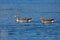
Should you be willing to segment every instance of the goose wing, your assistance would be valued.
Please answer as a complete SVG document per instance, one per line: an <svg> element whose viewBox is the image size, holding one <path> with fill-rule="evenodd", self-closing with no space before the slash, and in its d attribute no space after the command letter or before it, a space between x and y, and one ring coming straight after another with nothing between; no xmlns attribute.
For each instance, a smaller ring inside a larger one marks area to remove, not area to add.
<svg viewBox="0 0 60 40"><path fill-rule="evenodd" d="M51 21L55 19L47 19L47 21Z"/></svg>

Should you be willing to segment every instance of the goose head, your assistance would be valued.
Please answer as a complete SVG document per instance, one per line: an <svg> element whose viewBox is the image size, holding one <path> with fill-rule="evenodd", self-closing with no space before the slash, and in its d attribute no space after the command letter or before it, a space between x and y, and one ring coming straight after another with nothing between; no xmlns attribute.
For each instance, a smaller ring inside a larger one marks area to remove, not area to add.
<svg viewBox="0 0 60 40"><path fill-rule="evenodd" d="M44 16L42 16L41 19L44 20Z"/></svg>
<svg viewBox="0 0 60 40"><path fill-rule="evenodd" d="M45 21L44 16L43 16L40 18L42 23L44 23L44 19Z"/></svg>
<svg viewBox="0 0 60 40"><path fill-rule="evenodd" d="M16 14L15 16L16 20L17 24L19 20L19 14Z"/></svg>
<svg viewBox="0 0 60 40"><path fill-rule="evenodd" d="M43 15L40 19L42 20L40 21L44 21L45 19Z"/></svg>
<svg viewBox="0 0 60 40"><path fill-rule="evenodd" d="M15 18L19 18L19 14L17 14L16 13Z"/></svg>

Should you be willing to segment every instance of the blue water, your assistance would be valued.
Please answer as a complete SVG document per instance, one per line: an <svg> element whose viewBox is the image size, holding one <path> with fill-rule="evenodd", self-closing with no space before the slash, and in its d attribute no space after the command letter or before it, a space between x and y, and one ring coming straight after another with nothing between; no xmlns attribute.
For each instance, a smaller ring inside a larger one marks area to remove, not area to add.
<svg viewBox="0 0 60 40"><path fill-rule="evenodd" d="M60 0L0 0L0 40L60 40ZM20 14L21 18L32 18L32 21L29 23L21 23L17 24L15 20L16 20L15 16L16 14ZM40 20L41 16L45 16L46 19L53 18L56 20L54 24L46 24L42 25L41 22L41 18Z"/></svg>

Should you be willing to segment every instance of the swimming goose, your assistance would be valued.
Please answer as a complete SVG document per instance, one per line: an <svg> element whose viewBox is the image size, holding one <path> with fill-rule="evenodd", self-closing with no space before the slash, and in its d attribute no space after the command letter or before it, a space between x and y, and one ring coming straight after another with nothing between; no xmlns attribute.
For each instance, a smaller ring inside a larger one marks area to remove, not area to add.
<svg viewBox="0 0 60 40"><path fill-rule="evenodd" d="M44 24L54 23L56 21L53 19L47 19L46 21L43 15L41 19L43 25Z"/></svg>
<svg viewBox="0 0 60 40"><path fill-rule="evenodd" d="M16 14L15 18L16 16L16 22L19 23L26 23L31 22L31 19L33 18L26 18L20 19L19 14Z"/></svg>

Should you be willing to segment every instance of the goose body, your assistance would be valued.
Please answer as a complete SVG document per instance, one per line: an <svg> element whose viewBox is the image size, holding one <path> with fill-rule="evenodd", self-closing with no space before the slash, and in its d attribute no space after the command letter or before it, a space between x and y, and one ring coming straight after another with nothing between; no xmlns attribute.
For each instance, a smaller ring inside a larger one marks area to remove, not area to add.
<svg viewBox="0 0 60 40"><path fill-rule="evenodd" d="M31 22L31 19L33 18L27 18L19 19L19 15L17 13L16 18L16 22L19 23L26 23Z"/></svg>
<svg viewBox="0 0 60 40"><path fill-rule="evenodd" d="M16 22L19 23L26 23L31 22L31 19L29 18L27 19L16 19Z"/></svg>
<svg viewBox="0 0 60 40"><path fill-rule="evenodd" d="M46 21L42 15L42 19L41 20L43 24L55 23L54 22L56 21L53 19L47 19Z"/></svg>

